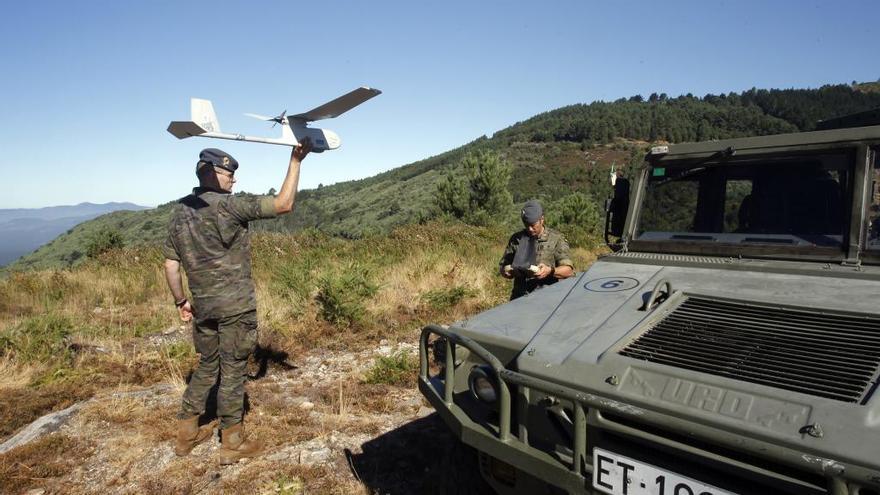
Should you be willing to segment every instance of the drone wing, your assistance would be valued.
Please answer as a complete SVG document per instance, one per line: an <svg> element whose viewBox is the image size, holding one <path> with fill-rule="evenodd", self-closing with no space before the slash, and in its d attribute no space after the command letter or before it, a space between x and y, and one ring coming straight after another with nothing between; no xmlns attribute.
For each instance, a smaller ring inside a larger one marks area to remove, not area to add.
<svg viewBox="0 0 880 495"><path fill-rule="evenodd" d="M382 93L380 90L366 87L360 87L346 94L307 112L291 116L290 119L297 119L307 121L315 121L330 118L334 118L376 96Z"/></svg>

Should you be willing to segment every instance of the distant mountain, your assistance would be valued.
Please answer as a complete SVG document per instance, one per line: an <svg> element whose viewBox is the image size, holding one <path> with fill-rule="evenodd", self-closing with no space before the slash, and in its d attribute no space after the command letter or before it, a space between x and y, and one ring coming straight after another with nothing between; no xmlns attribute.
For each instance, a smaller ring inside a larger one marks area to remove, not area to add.
<svg viewBox="0 0 880 495"><path fill-rule="evenodd" d="M36 209L0 209L0 266L5 265L24 255L29 253L79 224L110 212L122 210L136 211L148 208L130 203L108 203L104 204L82 203L77 205L56 206Z"/></svg>
<svg viewBox="0 0 880 495"><path fill-rule="evenodd" d="M298 192L294 214L255 223L255 230L290 232L311 228L347 238L386 232L398 225L419 222L437 214L433 199L439 182L451 173L458 173L457 165L469 152L490 151L500 154L513 168L509 189L516 204L534 197L550 203L574 192L586 192L599 203L609 194L608 169L613 163L624 173L641 163L649 143L698 141L815 130L816 121L880 107L880 93L875 82L850 85L829 85L814 89L751 89L740 93L669 96L664 93L586 104L576 104L546 112L452 150L367 178ZM160 243L166 234L172 202L151 210L140 212L116 212L82 224L8 267L12 270L69 266L84 260L88 244L99 232L109 230L119 234L126 245Z"/></svg>

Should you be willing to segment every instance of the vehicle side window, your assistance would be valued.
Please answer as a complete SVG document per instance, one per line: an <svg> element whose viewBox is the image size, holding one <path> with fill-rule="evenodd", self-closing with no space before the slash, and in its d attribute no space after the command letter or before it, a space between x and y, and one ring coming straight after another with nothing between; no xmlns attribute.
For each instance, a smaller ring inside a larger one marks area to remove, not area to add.
<svg viewBox="0 0 880 495"><path fill-rule="evenodd" d="M873 163L872 188L872 198L871 205L868 212L868 222L867 249L872 250L880 250L880 159L877 158L880 153L880 148L875 147L871 151L871 156L870 158Z"/></svg>

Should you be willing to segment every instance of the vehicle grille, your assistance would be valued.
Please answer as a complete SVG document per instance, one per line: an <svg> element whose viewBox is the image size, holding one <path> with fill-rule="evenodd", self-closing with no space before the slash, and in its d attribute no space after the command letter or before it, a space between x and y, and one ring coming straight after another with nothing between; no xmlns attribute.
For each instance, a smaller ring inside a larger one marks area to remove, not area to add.
<svg viewBox="0 0 880 495"><path fill-rule="evenodd" d="M864 402L877 380L877 373L880 362L880 317L776 307L687 296L683 302L621 351L622 355L643 360L847 402Z"/></svg>
<svg viewBox="0 0 880 495"><path fill-rule="evenodd" d="M729 258L724 258L716 256L700 256L673 254L652 253L644 252L618 252L609 256L620 258L624 258L643 259L670 262L685 262L702 263L721 264L730 263L733 261L740 261Z"/></svg>

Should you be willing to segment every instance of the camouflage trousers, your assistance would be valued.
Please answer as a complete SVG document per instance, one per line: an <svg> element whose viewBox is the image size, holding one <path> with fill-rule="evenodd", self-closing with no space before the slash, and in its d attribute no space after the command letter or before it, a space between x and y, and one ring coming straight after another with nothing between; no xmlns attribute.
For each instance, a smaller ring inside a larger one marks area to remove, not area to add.
<svg viewBox="0 0 880 495"><path fill-rule="evenodd" d="M256 311L252 310L237 315L216 319L204 319L194 322L193 337L196 351L200 354L200 360L183 395L181 410L178 416L181 419L204 413L209 394L219 375L219 387L217 393L217 414L222 430L242 421L244 405L244 388L246 377L248 358L255 348L257 339L257 324Z"/></svg>

